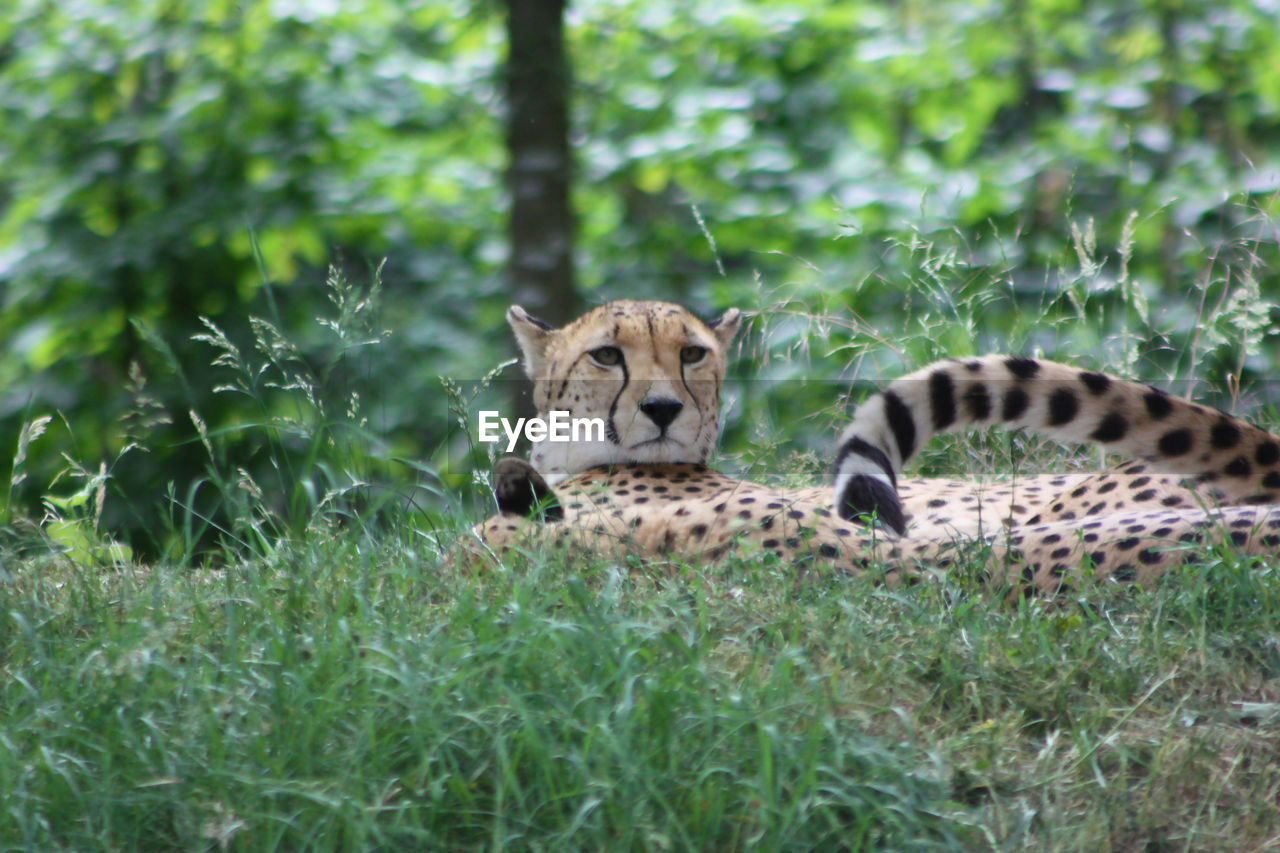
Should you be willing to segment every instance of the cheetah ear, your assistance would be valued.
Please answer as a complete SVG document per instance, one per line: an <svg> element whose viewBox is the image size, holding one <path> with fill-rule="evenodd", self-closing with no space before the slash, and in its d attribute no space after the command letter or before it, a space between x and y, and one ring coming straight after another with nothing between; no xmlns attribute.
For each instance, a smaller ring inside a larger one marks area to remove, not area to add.
<svg viewBox="0 0 1280 853"><path fill-rule="evenodd" d="M741 319L741 312L736 308L730 308L719 317L706 323L708 327L712 330L723 347L727 348L734 338L739 328Z"/></svg>
<svg viewBox="0 0 1280 853"><path fill-rule="evenodd" d="M518 305L511 305L506 314L507 320L513 331L523 356L523 364L526 372L530 379L538 379L542 372L547 348L556 330L549 324L531 315Z"/></svg>

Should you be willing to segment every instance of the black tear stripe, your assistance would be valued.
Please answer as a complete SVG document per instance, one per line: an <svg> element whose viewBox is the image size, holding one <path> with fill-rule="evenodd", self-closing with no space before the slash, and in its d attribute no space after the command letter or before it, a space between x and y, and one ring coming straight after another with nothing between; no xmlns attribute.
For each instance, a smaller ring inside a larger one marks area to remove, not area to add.
<svg viewBox="0 0 1280 853"><path fill-rule="evenodd" d="M680 364L680 376L682 385L691 399L694 403L697 410L701 413L701 408L698 404L697 398L690 386L685 371L686 366L681 359Z"/></svg>
<svg viewBox="0 0 1280 853"><path fill-rule="evenodd" d="M956 406L954 392L954 381L943 369L930 374L929 381L930 402L934 427L937 431L944 430L956 420Z"/></svg>
<svg viewBox="0 0 1280 853"><path fill-rule="evenodd" d="M629 385L629 372L624 358L621 364L624 378L621 387L611 403L606 424L606 439L613 444L620 444L620 438L617 432L615 422L616 412L620 398Z"/></svg>
<svg viewBox="0 0 1280 853"><path fill-rule="evenodd" d="M914 453L916 437L916 428L911 411L897 394L891 390L887 390L881 394L884 399L887 419L898 446L899 458L904 463Z"/></svg>
<svg viewBox="0 0 1280 853"><path fill-rule="evenodd" d="M836 459L835 469L838 473L849 455L858 455L868 460L883 470L896 489L896 476L891 462L886 454L879 448L871 444L860 437L854 436L841 447Z"/></svg>
<svg viewBox="0 0 1280 853"><path fill-rule="evenodd" d="M660 358L658 350L658 343L656 331L654 325L654 319L652 309L646 310L646 320L649 331L652 353L655 363L660 363Z"/></svg>

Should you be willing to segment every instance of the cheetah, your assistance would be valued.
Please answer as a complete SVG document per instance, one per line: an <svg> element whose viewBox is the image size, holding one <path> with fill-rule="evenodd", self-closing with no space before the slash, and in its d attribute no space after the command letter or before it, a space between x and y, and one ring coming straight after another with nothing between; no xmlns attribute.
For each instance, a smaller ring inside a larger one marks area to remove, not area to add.
<svg viewBox="0 0 1280 853"><path fill-rule="evenodd" d="M1147 586L1197 548L1226 542L1243 552L1273 555L1280 551L1280 438L1228 414L1122 378L1039 359L997 355L940 361L894 380L857 406L836 447L833 486L783 489L732 478L709 467L718 432L725 356L743 317L735 308L706 323L676 303L625 300L602 305L558 329L513 306L507 311L540 416L556 410L605 420L604 434L582 442L540 442L528 462L512 457L499 460L493 475L499 513L476 526L466 547L474 559L492 558L509 549L571 548L614 558L715 560L732 551L773 553L801 574L817 571L872 572L884 583L917 582L926 572L943 570L976 547L986 555L984 577L1016 596L1052 594L1084 578ZM1093 442L1130 460L1093 473L1033 476L979 487L965 480L902 477L903 466L937 432L985 424L1032 431L1067 442Z"/></svg>

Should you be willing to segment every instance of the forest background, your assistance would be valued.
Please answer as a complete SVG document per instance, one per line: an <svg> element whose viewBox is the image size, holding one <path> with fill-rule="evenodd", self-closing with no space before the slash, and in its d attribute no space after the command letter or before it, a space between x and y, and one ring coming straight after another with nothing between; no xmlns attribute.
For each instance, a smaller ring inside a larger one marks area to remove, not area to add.
<svg viewBox="0 0 1280 853"><path fill-rule="evenodd" d="M831 419L798 417L837 404L856 379L876 380L929 357L991 351L1041 352L1169 384L1195 373L1198 395L1242 411L1276 396L1275 301L1280 301L1280 5L1274 0L903 0L617 0L613 2L261 2L15 2L0 24L0 473L0 524L12 544L30 519L71 548L86 529L58 525L77 512L139 554L189 556L231 522L234 493L257 490L286 533L304 528L319 507L369 514L393 504L431 511L475 490L469 472L487 462L457 423L487 374L514 354L502 315L512 300L557 321L611 297L672 298L708 313L733 305L757 313L732 375L773 379L771 389L735 391L724 442L731 459L766 433L805 449L829 446ZM572 160L546 167L519 155L517 111L563 140ZM562 182L572 207L517 209L509 188L523 180ZM508 63L509 23L534 40ZM524 103L511 87L523 78L546 95ZM521 378L507 365L496 384Z"/></svg>

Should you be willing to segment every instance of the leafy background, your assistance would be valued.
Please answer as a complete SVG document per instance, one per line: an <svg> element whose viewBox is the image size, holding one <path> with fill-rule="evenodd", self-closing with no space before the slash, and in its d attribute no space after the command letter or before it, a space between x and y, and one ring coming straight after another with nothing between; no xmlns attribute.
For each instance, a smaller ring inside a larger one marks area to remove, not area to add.
<svg viewBox="0 0 1280 853"><path fill-rule="evenodd" d="M482 500L468 473L485 461L456 423L489 372L514 354L502 318L506 305L502 5L482 2L16 1L0 24L0 443L13 460L0 518L12 532L31 518L57 539L59 520L77 512L139 553L192 557L213 537L236 542L303 530L319 507L361 516L395 505L430 514L462 495ZM734 389L725 443L731 465L749 470L769 442L820 452L851 385L940 355L992 350L1039 351L1173 385L1193 372L1208 385L1177 387L1247 412L1270 398L1280 280L1280 30L1276 0L901 2L591 0L569 7L580 305L625 296L679 299L709 313L733 304L755 313L734 375L772 380ZM235 497L256 491L270 518L233 527ZM520 378L509 366L488 393Z"/></svg>

